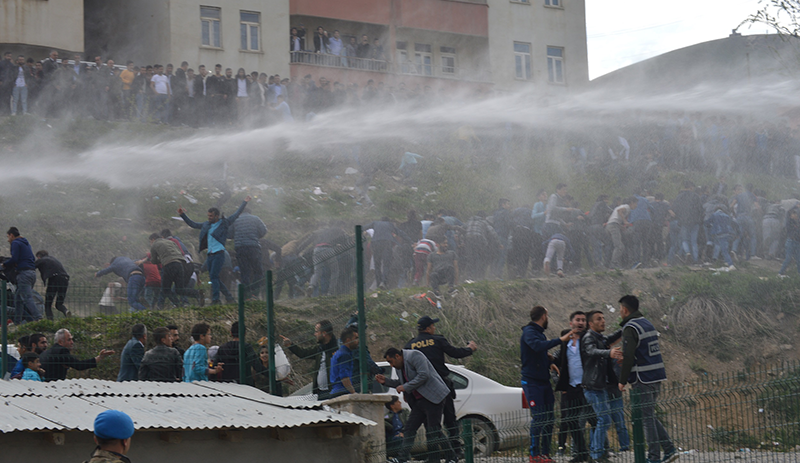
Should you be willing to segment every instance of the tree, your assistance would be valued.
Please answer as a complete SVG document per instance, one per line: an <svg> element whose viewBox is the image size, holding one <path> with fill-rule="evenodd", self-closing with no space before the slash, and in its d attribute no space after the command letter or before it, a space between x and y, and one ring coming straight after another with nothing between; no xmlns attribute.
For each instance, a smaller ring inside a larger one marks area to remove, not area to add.
<svg viewBox="0 0 800 463"><path fill-rule="evenodd" d="M800 0L759 0L760 7L758 11L747 18L736 28L737 32L743 25L754 25L758 24L765 25L773 29L780 35L800 38Z"/></svg>

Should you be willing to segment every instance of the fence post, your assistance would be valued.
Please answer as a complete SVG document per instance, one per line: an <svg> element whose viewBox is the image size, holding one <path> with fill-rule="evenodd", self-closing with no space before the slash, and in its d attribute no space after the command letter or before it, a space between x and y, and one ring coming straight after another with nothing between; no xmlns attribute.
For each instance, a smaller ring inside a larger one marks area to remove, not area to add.
<svg viewBox="0 0 800 463"><path fill-rule="evenodd" d="M364 282L363 259L363 248L362 229L360 225L355 225L356 255L356 291L358 314L359 355L360 375L360 389L361 393L369 393L369 367L367 363L366 319L365 312Z"/></svg>
<svg viewBox="0 0 800 463"><path fill-rule="evenodd" d="M464 444L464 455L465 463L474 463L474 454L473 433L472 422L469 418L462 421L462 436Z"/></svg>
<svg viewBox="0 0 800 463"><path fill-rule="evenodd" d="M641 405L641 398L638 392L635 388L630 388L630 394L632 409L633 446L634 454L634 459L635 463L646 463L646 458L645 439L643 427L643 423Z"/></svg>
<svg viewBox="0 0 800 463"><path fill-rule="evenodd" d="M273 293L273 272L269 269L266 274L266 287L267 309L267 320L268 326L267 330L269 363L269 378L270 394L276 395L277 386L275 360L275 325Z"/></svg>
<svg viewBox="0 0 800 463"><path fill-rule="evenodd" d="M245 286L241 282L238 286L238 331L239 343L238 347L239 361L239 384L247 384L247 373L250 366L247 361L246 353L245 334L245 315L244 317Z"/></svg>
<svg viewBox="0 0 800 463"><path fill-rule="evenodd" d="M1 294L0 295L0 323L2 323L0 344L2 344L0 357L0 365L2 366L2 370L0 373L0 379L3 379L8 370L7 359L7 284L6 280L2 280L0 287Z"/></svg>

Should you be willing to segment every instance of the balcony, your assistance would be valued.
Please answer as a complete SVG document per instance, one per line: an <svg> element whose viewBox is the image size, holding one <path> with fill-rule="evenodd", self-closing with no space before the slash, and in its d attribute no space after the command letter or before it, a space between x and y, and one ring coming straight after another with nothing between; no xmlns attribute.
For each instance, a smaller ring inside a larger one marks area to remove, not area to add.
<svg viewBox="0 0 800 463"><path fill-rule="evenodd" d="M333 79L360 81L362 76L369 78L364 72L370 72L395 75L400 78L406 76L423 80L436 79L449 79L467 82L473 82L486 83L491 82L491 76L486 72L481 70L461 68L453 66L438 66L431 64L420 64L411 62L399 63L389 61L338 56L311 52L290 52L290 64L329 68L336 73L330 74Z"/></svg>
<svg viewBox="0 0 800 463"><path fill-rule="evenodd" d="M290 64L304 64L316 66L351 69L361 71L369 71L385 73L390 72L391 64L389 61L352 57L345 57L328 54L309 52L290 52Z"/></svg>

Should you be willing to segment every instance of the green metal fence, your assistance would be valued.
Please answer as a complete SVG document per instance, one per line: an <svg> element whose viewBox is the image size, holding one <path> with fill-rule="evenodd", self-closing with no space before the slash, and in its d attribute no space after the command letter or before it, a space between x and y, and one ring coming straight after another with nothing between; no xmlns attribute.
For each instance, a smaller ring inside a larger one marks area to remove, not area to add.
<svg viewBox="0 0 800 463"><path fill-rule="evenodd" d="M31 323L12 328L11 341L24 334L41 332L50 337L60 326L71 329L75 338L74 354L81 358L91 358L104 347L130 339L130 325L144 323L151 329L171 322L179 326L182 348L191 344L186 337L192 325L203 320L211 325L215 344L221 345L231 337L231 324L238 320L239 358L249 358L247 348L255 349L252 361L225 365L226 370L236 368L238 379L277 395L330 395L315 381L320 371L318 358L323 354L327 360L338 350L340 333L349 325L357 326L360 340L351 384L357 391L370 392L373 373L365 330L369 315L365 306L364 288L369 276L360 227L336 244L288 259L279 270L265 272L263 293L251 292L248 300L242 286L236 290L238 311L212 307L140 312L130 315L126 298L116 300L114 313L104 313L98 304L108 286L71 287L65 303L74 316L70 321L55 313L55 322ZM706 375L696 381L662 383L654 411L680 454L680 461L701 462L752 461L757 462L800 462L800 364L783 364L718 376ZM527 461L530 442L530 411L522 408L515 412L462 420L462 437L466 445L465 461ZM622 453L617 431L612 424L608 431L609 450L617 461L646 461L646 432L639 397L631 391L624 393L624 425L631 439L631 450ZM592 408L571 409L561 408L556 391L551 452L555 461L567 461L577 455L571 435L559 449L559 430L562 417L580 411L591 422ZM82 371L70 370L69 376L115 379L119 364L118 356L99 361L98 367ZM0 285L0 315L4 321L10 305L4 281ZM4 323L2 329L3 355L10 335ZM414 458L425 459L423 442L415 448ZM586 442L590 442L591 425L583 429ZM329 326L331 336L322 336Z"/></svg>

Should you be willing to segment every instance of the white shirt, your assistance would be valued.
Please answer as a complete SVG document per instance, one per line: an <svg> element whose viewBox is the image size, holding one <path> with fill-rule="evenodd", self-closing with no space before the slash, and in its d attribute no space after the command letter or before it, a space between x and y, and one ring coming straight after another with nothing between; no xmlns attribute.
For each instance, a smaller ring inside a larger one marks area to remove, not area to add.
<svg viewBox="0 0 800 463"><path fill-rule="evenodd" d="M26 85L24 75L24 71L22 66L18 67L18 75L15 84L16 87L26 87Z"/></svg>
<svg viewBox="0 0 800 463"><path fill-rule="evenodd" d="M164 95L170 95L169 82L169 77L165 75L159 75L157 74L152 77L151 81L155 84L155 89L156 93Z"/></svg>
<svg viewBox="0 0 800 463"><path fill-rule="evenodd" d="M246 97L248 96L247 89L247 80L245 79L238 79L237 77L237 97Z"/></svg>
<svg viewBox="0 0 800 463"><path fill-rule="evenodd" d="M624 225L626 223L626 219L629 215L631 210L629 205L623 204L614 209L607 223L615 223L620 225Z"/></svg>

